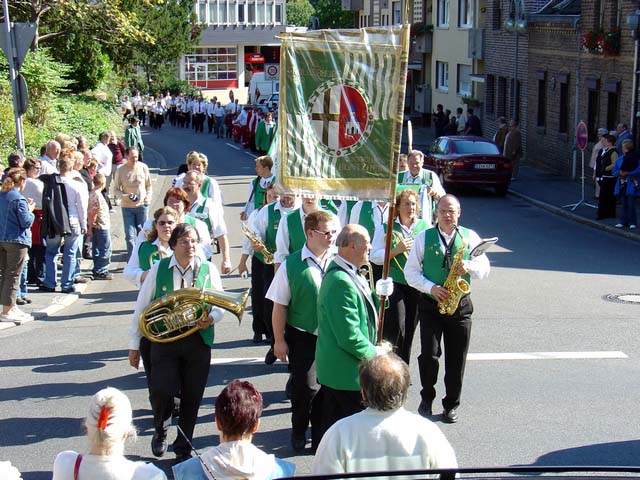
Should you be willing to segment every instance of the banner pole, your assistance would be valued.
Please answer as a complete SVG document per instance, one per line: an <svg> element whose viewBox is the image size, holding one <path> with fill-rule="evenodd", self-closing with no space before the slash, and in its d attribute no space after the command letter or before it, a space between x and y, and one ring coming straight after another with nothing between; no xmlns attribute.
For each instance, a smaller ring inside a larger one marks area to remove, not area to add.
<svg viewBox="0 0 640 480"><path fill-rule="evenodd" d="M399 172L399 161L394 163L394 179L392 185L392 196L389 203L389 212L387 222L387 229L385 239L385 252L383 266L382 279L388 279L390 260L390 255L393 232L393 225L395 221L395 201L397 185L397 181ZM379 317L379 323L377 339L377 344L381 344L383 340L383 332L385 312L386 296L380 296ZM411 121L407 121L408 152L411 152L412 146L412 126Z"/></svg>

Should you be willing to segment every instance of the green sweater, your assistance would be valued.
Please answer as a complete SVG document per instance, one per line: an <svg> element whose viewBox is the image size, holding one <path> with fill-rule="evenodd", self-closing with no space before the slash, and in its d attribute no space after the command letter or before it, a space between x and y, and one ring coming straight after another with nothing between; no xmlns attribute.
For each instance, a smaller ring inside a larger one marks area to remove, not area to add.
<svg viewBox="0 0 640 480"><path fill-rule="evenodd" d="M358 374L358 368L361 361L375 356L376 329L375 314L367 301L361 296L348 273L332 261L323 279L318 298L318 339L316 349L316 361L317 377L320 384L339 390L360 391ZM378 300L372 294L376 306Z"/></svg>

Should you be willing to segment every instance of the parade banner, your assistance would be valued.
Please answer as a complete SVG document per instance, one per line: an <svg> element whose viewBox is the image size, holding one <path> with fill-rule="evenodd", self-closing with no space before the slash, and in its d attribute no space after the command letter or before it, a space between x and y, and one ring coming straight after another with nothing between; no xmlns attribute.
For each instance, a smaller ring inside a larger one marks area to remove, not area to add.
<svg viewBox="0 0 640 480"><path fill-rule="evenodd" d="M371 200L390 200L394 185L401 138L408 54L409 25L380 28L367 28L355 30L317 30L304 33L282 33L279 127L277 151L277 175L285 189L301 194L319 194L328 198Z"/></svg>

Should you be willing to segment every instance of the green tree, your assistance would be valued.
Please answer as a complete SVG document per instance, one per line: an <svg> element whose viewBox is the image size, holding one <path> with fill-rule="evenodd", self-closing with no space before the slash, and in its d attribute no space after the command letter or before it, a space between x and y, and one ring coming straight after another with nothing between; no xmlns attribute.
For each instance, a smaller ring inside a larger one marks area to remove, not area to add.
<svg viewBox="0 0 640 480"><path fill-rule="evenodd" d="M181 56L192 50L198 43L202 28L197 22L192 0L166 0L162 5L140 4L136 10L137 17L145 19L141 26L154 40L154 44L146 43L131 46L133 64L142 67L147 85L150 91L161 88L172 79L177 77L177 63Z"/></svg>
<svg viewBox="0 0 640 480"><path fill-rule="evenodd" d="M354 15L353 11L346 11L342 10L341 0L311 0L311 4L312 4L318 17L320 28L326 29L329 28L355 28Z"/></svg>
<svg viewBox="0 0 640 480"><path fill-rule="evenodd" d="M290 25L305 27L309 25L311 16L316 12L309 0L291 0L286 2L286 9L287 23Z"/></svg>

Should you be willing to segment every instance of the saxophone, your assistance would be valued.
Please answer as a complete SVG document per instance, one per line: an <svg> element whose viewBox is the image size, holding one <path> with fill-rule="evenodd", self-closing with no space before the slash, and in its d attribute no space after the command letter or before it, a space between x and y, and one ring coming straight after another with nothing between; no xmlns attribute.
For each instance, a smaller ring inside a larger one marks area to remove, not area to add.
<svg viewBox="0 0 640 480"><path fill-rule="evenodd" d="M455 254L447 277L443 286L449 292L449 296L444 302L438 302L438 310L440 314L447 315L453 315L459 305L461 298L470 292L470 284L461 275L457 274L458 267L462 265L464 253L466 246L464 239L461 234L462 243L461 247Z"/></svg>
<svg viewBox="0 0 640 480"><path fill-rule="evenodd" d="M263 247L264 249L262 253L265 264L273 264L274 260L274 254L268 250L264 244L260 239L257 234L250 229L245 223L241 223L241 228L243 233L251 242Z"/></svg>

